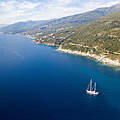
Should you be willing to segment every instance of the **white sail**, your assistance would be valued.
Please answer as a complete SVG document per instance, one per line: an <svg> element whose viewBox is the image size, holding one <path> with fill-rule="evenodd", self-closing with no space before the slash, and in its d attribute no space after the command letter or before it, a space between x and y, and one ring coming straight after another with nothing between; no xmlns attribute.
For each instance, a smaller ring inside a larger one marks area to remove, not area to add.
<svg viewBox="0 0 120 120"><path fill-rule="evenodd" d="M94 91L96 91L96 81L94 84Z"/></svg>
<svg viewBox="0 0 120 120"><path fill-rule="evenodd" d="M90 91L92 91L92 78L90 81Z"/></svg>
<svg viewBox="0 0 120 120"><path fill-rule="evenodd" d="M99 93L100 92L96 92L96 83L95 81L94 86L91 78L89 85L88 84L88 89L85 91L89 94L94 95L98 95Z"/></svg>

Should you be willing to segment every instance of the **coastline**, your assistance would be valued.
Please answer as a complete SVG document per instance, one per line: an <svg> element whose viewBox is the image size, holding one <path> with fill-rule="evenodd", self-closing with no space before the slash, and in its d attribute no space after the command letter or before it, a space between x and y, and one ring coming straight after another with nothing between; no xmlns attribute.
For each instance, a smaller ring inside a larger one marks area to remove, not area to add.
<svg viewBox="0 0 120 120"><path fill-rule="evenodd" d="M56 45L53 43L46 43L36 42L35 37L27 35L24 36L27 38L34 39L32 41L37 44L45 45L54 47L58 47L57 51L59 51L65 53L72 54L76 55L83 56L95 59L96 61L102 63L104 65L106 65L110 67L118 68L119 71L120 69L120 62L117 60L113 60L109 58L108 59L105 55L101 55L99 56L95 54L90 54L88 51L87 53L79 51L75 51L68 49L64 49L60 46Z"/></svg>
<svg viewBox="0 0 120 120"><path fill-rule="evenodd" d="M111 59L106 57L103 55L99 56L94 54L90 54L89 52L87 53L79 51L73 51L69 49L64 49L60 47L56 50L64 53L65 53L78 55L83 56L89 57L94 59L99 62L105 65L111 66L114 67L120 67L120 64L118 60L111 60Z"/></svg>
<svg viewBox="0 0 120 120"><path fill-rule="evenodd" d="M118 68L119 66L120 68L120 62L117 60L113 60L109 58L108 59L105 55L101 55L99 56L95 54L90 54L88 51L87 53L79 51L73 51L69 49L64 49L60 46L56 46L55 44L47 43L42 43L45 45L51 46L55 46L59 48L56 50L64 53L72 54L76 55L83 56L95 59L96 61L102 63L104 65L105 65ZM35 42L37 41L33 40L32 41L37 44L42 44L39 42Z"/></svg>
<svg viewBox="0 0 120 120"><path fill-rule="evenodd" d="M32 40L34 43L44 45L56 47L59 47L53 43L45 43L37 42L34 40Z"/></svg>

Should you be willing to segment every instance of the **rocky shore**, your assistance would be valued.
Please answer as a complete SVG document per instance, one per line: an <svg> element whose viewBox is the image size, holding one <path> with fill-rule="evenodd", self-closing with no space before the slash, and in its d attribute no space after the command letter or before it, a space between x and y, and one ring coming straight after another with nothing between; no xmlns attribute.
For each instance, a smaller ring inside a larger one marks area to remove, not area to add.
<svg viewBox="0 0 120 120"><path fill-rule="evenodd" d="M100 55L100 56L94 54L90 54L88 51L87 53L79 51L73 51L69 49L64 49L60 47L57 49L57 50L61 52L72 54L74 54L84 56L90 57L95 59L99 62L103 63L103 64L112 66L116 67L120 67L120 63L119 60L110 60L112 59L108 58L104 55Z"/></svg>
<svg viewBox="0 0 120 120"><path fill-rule="evenodd" d="M63 49L60 45L59 48L56 50L58 51L70 54L81 55L79 56L84 56L96 59L97 61L103 63L103 64L115 67L120 67L120 63L119 60L113 60L109 58L108 58L104 55L102 55L102 54L98 56L99 55L88 53L90 52L84 53L86 52L77 51L73 51L69 49ZM52 46L56 46L56 45L52 43L53 44L49 43L44 43L45 45ZM33 42L35 42L37 44L42 44L40 42L36 42L36 40L33 40Z"/></svg>

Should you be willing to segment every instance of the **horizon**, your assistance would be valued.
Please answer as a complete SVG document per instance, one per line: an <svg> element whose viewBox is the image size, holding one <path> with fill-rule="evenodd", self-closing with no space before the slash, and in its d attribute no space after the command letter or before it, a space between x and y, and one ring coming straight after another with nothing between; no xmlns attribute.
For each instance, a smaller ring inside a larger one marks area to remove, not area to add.
<svg viewBox="0 0 120 120"><path fill-rule="evenodd" d="M1 12L0 10L1 18L0 25L5 24L7 25L12 24L19 22L34 21L46 20L57 19L64 17L70 16L72 15L79 14L94 10L100 8L109 7L120 3L120 0L100 0L102 1L97 0L93 0L92 2L89 0L73 0L75 1L69 0L56 0L56 3L55 0L10 0L12 1L4 0L0 0L0 6Z"/></svg>

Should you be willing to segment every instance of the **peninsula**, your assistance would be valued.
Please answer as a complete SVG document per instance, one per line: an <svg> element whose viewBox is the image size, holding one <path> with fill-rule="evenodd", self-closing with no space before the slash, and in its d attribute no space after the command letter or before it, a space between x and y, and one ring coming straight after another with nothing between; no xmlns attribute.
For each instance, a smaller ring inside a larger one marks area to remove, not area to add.
<svg viewBox="0 0 120 120"><path fill-rule="evenodd" d="M55 33L43 35L39 35L34 37L36 39L33 41L39 44L44 44L48 45L57 46L59 51L67 53L79 55L86 56L94 58L98 61L103 63L107 65L116 66L120 66L120 20L120 12L116 12L116 13L101 18L95 21L76 27L74 27L62 30Z"/></svg>
<svg viewBox="0 0 120 120"><path fill-rule="evenodd" d="M20 22L15 24L9 25L5 27L0 29L0 32L5 33L13 34L20 33L24 35L29 38L34 38L33 42L37 43L38 44L43 44L51 46L57 46L59 51L67 53L80 55L87 56L93 58L94 58L98 61L108 65L116 66L120 66L120 11L120 4L119 4L109 7L95 9L95 10L84 13L79 14L65 17L62 18L43 21L34 21Z"/></svg>

